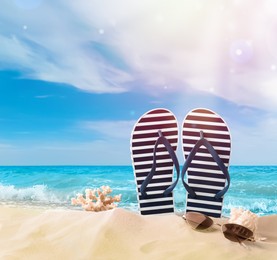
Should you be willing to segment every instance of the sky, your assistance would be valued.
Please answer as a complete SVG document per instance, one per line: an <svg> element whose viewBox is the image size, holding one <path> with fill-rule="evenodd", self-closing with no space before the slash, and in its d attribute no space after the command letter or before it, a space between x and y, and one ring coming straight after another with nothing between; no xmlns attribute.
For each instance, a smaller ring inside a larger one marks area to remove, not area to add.
<svg viewBox="0 0 277 260"><path fill-rule="evenodd" d="M131 131L138 118L148 110L161 107L169 109L177 116L180 128L184 117L192 109L199 107L212 109L224 118L230 128L232 139L231 165L277 165L277 10L277 1L273 0L142 0L138 1L126 0L1 0L0 7L0 165L131 165L130 148ZM180 141L178 152L179 162L183 164Z"/></svg>

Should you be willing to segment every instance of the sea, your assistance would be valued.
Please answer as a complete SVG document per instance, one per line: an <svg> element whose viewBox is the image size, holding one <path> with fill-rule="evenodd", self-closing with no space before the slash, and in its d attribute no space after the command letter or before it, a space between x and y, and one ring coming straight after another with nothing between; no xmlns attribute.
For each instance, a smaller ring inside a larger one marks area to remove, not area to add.
<svg viewBox="0 0 277 260"><path fill-rule="evenodd" d="M75 198L78 193L84 194L86 189L96 189L102 186L109 186L112 190L111 196L122 194L122 199L117 206L131 211L138 212L138 205L137 201L136 188L132 166L0 166L0 205L6 205L14 207L20 206L28 208L82 210L80 205L75 206L71 205L71 198ZM231 180L231 184L229 189L224 198L223 216L229 217L231 208L241 208L249 210L261 216L268 215L277 214L277 166L231 166L229 169ZM181 213L185 210L186 202L186 192L180 180L174 191L175 211Z"/></svg>

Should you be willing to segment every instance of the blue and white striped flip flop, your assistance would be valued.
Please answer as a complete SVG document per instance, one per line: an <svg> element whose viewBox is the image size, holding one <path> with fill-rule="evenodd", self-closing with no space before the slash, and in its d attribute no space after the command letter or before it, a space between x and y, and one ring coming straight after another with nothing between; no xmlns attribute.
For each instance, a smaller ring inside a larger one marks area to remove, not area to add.
<svg viewBox="0 0 277 260"><path fill-rule="evenodd" d="M139 210L142 215L159 214L174 213L174 203L172 191L176 185L179 177L179 164L175 152L177 148L178 138L178 126L177 121L173 113L168 110L161 108L147 111L139 120L138 120L134 127L131 138L131 154L136 184L137 186L137 197L139 206ZM177 175L177 180L173 183L174 167L176 167Z"/></svg>
<svg viewBox="0 0 277 260"><path fill-rule="evenodd" d="M230 177L228 171L231 149L231 139L229 130L227 124L219 115L212 111L204 108L199 108L191 111L187 114L183 122L182 134L183 148L183 153L186 160L181 173L183 183L187 191L186 212L193 211L200 212L213 217L221 217L222 212L223 200L224 195L228 189L230 184ZM187 175L187 183L183 180L186 173Z"/></svg>

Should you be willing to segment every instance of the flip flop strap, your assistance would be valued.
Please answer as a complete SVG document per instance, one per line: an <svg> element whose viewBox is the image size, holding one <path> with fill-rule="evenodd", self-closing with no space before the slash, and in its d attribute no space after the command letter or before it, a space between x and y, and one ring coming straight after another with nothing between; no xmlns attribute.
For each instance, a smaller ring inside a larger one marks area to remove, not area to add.
<svg viewBox="0 0 277 260"><path fill-rule="evenodd" d="M180 169L177 157L169 141L165 138L160 130L158 132L159 136L157 140L156 141L153 152L153 162L152 167L150 172L142 183L140 189L140 191L143 197L147 196L146 189L148 185L151 181L156 171L156 157L157 149L159 144L163 144L168 152L171 158L176 169L177 174L177 178L175 182L174 182L165 190L163 194L164 196L168 196L176 186L179 179L180 171Z"/></svg>
<svg viewBox="0 0 277 260"><path fill-rule="evenodd" d="M204 138L203 131L200 131L200 138L195 145L191 151L183 167L181 175L181 178L184 186L188 192L193 198L197 197L196 193L194 191L184 180L184 179L186 172L199 148L203 145L207 148L210 153L224 175L227 181L227 185L220 191L215 195L215 199L218 199L222 197L227 191L230 185L230 176L228 170L219 156L213 147L208 140Z"/></svg>

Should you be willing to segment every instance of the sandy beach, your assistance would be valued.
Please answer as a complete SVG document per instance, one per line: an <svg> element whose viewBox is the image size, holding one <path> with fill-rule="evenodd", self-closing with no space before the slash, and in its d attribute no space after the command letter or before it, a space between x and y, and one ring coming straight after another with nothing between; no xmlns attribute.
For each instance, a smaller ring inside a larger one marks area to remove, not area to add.
<svg viewBox="0 0 277 260"><path fill-rule="evenodd" d="M69 210L44 210L15 208L0 206L0 259L121 259L249 259L273 259L277 257L277 215L259 217L258 231L261 236L267 237L267 241L251 242L246 242L247 249L237 243L225 239L219 227L215 226L207 232L199 232L192 230L180 216L175 215L141 216L136 213L119 208L113 210L97 213Z"/></svg>

